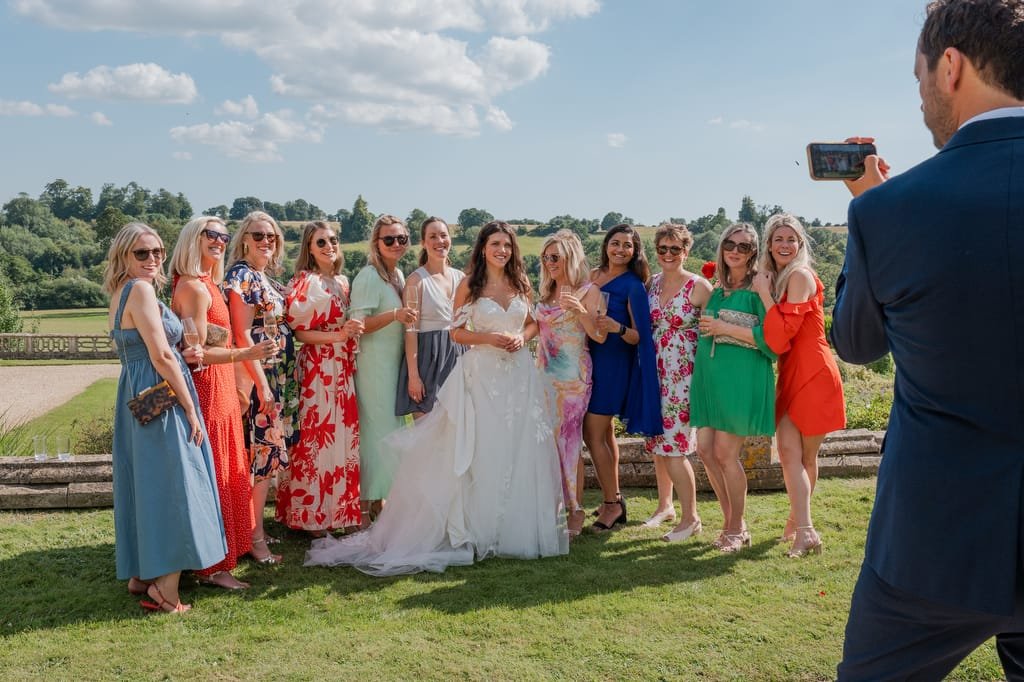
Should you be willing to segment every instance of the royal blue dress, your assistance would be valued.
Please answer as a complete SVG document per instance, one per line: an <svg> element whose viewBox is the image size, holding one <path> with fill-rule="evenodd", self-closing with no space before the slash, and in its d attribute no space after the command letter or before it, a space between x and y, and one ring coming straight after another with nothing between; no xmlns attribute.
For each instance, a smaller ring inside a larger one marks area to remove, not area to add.
<svg viewBox="0 0 1024 682"><path fill-rule="evenodd" d="M618 333L608 333L603 343L590 342L590 351L593 363L593 388L588 413L620 416L629 433L651 437L663 434L660 388L647 294L642 280L633 271L627 271L603 285L600 290L609 294L607 316L629 327L635 326L639 334L638 345L627 344Z"/></svg>
<svg viewBox="0 0 1024 682"><path fill-rule="evenodd" d="M132 414L126 403L140 392L162 381L150 359L148 351L137 329L121 330L121 317L130 291L135 283L133 279L124 286L110 335L117 347L122 364L115 407L113 445L113 482L116 570L118 579L137 577L146 580L188 569L201 569L221 562L227 551L212 455L205 433L202 445L197 447L190 439L191 428L181 405L176 405L142 426ZM175 347L182 337L181 321L160 302L162 322L168 342L178 360L199 414L199 404L189 369Z"/></svg>

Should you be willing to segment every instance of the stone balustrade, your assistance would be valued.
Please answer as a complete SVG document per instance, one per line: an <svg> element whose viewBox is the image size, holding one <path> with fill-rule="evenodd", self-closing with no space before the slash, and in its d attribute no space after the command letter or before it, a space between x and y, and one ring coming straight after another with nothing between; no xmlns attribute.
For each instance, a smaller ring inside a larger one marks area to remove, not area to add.
<svg viewBox="0 0 1024 682"><path fill-rule="evenodd" d="M101 335L35 334L21 333L0 334L0 359L23 360L57 359L62 360L110 360L117 359L118 355L110 337Z"/></svg>
<svg viewBox="0 0 1024 682"><path fill-rule="evenodd" d="M51 459L39 463L30 457L0 457L0 509L45 509L107 507L112 506L112 467L110 455L77 455L70 463ZM825 439L819 458L819 476L824 478L865 476L876 475L881 456L882 432L851 430L834 433ZM741 456L751 490L784 490L783 474L770 438L750 438L746 442ZM620 483L623 488L655 487L654 463L644 451L642 440L634 438L620 439ZM691 455L699 492L712 492L703 467L696 456ZM584 452L587 487L596 487L597 483L588 454Z"/></svg>

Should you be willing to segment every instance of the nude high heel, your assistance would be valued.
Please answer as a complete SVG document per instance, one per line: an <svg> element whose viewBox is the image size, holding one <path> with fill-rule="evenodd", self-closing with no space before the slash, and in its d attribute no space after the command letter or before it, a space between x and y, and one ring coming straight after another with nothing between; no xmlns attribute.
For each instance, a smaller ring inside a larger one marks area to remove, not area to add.
<svg viewBox="0 0 1024 682"><path fill-rule="evenodd" d="M811 524L807 526L800 526L795 529L793 544L786 554L787 558L799 558L804 557L810 554L821 554L823 549L823 542ZM806 538L811 538L809 542L800 543L801 537Z"/></svg>

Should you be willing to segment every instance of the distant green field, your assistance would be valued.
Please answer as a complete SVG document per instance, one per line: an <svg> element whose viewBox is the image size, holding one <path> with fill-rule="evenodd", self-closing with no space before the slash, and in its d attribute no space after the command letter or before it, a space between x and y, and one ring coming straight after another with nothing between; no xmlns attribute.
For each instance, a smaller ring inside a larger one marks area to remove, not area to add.
<svg viewBox="0 0 1024 682"><path fill-rule="evenodd" d="M23 331L33 333L74 334L98 334L102 335L107 333L107 310L103 308L92 308L88 309L68 309L29 311L22 311Z"/></svg>

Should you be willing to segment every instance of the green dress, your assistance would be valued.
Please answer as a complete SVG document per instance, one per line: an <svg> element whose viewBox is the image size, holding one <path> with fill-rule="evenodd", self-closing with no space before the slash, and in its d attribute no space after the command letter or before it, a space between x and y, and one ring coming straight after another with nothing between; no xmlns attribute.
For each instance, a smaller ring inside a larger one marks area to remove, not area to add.
<svg viewBox="0 0 1024 682"><path fill-rule="evenodd" d="M405 329L401 323L392 322L372 333L363 335L360 340L355 379L359 416L360 440L360 497L364 500L375 500L387 498L397 461L382 451L382 441L388 434L405 425L404 417L395 417L395 394L399 376L399 369L404 360L404 345ZM383 280L373 266L368 265L361 270L353 280L351 294L351 308L368 317L403 306L396 287ZM404 286L404 278L399 270L399 286Z"/></svg>
<svg viewBox="0 0 1024 682"><path fill-rule="evenodd" d="M764 341L762 324L766 312L758 294L750 290L735 290L728 294L721 288L716 287L702 314L712 313L717 318L720 310L731 310L757 315L762 322L752 329L757 350L715 341L709 336L701 336L698 342L691 388L691 408L690 423L695 427L708 427L741 436L772 435L775 430L774 412L775 384L772 364L776 356Z"/></svg>

